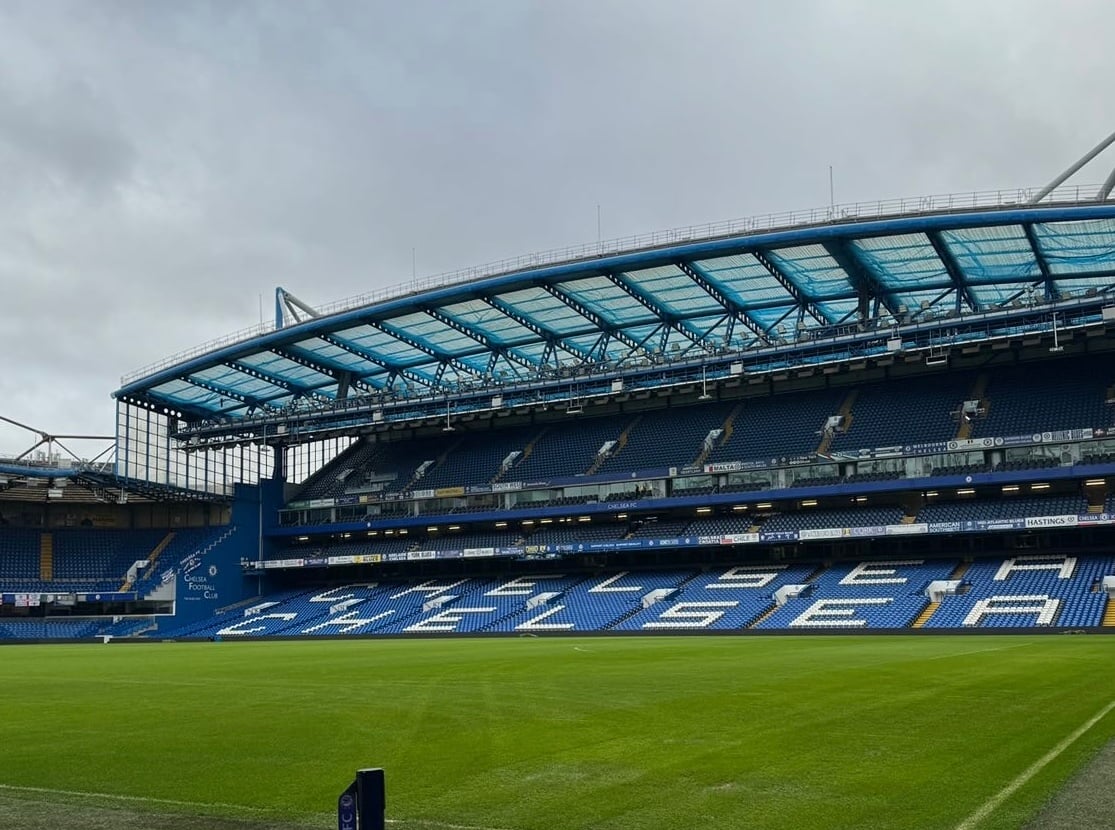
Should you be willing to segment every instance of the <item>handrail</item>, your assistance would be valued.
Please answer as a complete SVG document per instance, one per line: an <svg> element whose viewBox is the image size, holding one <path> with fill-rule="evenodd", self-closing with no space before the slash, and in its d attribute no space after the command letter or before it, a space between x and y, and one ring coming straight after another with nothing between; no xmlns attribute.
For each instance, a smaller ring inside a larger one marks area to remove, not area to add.
<svg viewBox="0 0 1115 830"><path fill-rule="evenodd" d="M1041 188L1022 188L849 203L798 211L783 212L659 231L533 253L421 278L321 305L317 309L322 317L423 292L526 269L572 262L609 255L652 249L670 245L834 223L983 209L1007 209L1027 206ZM123 386L195 357L275 331L274 322L264 322L214 339L123 375L120 382ZM1074 185L1053 190L1038 206L1096 201L1104 185Z"/></svg>

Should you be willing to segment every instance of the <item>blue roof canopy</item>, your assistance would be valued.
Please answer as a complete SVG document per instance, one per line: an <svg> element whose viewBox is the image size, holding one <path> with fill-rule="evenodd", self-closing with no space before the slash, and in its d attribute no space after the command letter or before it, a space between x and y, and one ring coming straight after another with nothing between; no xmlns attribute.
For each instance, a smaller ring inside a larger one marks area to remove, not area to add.
<svg viewBox="0 0 1115 830"><path fill-rule="evenodd" d="M1115 204L1091 203L907 216L884 220L841 222L668 245L501 274L304 320L159 370L123 386L115 396L179 411L187 418L246 415L328 403L347 394L448 394L509 380L523 380L585 364L632 365L664 352L690 358L718 351L766 347L851 324L881 327L986 311L1020 301L1043 302L1115 289Z"/></svg>

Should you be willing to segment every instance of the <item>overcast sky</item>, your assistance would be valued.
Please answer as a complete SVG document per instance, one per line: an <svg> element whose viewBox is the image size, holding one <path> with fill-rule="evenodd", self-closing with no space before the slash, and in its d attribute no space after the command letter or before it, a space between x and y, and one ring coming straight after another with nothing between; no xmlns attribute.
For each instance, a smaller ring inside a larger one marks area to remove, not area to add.
<svg viewBox="0 0 1115 830"><path fill-rule="evenodd" d="M0 0L0 414L57 432L113 432L114 392L123 373L259 321L260 294L269 317L277 284L315 305L410 280L413 247L419 276L596 238L599 203L604 238L828 203L828 166L833 166L837 202L1043 184L1115 128L1109 85L1115 74L1115 4L1108 2L838 1L458 0L387 2L67 2ZM1079 181L1102 182L1115 159L1102 157ZM0 451L22 450L31 440L0 429Z"/></svg>

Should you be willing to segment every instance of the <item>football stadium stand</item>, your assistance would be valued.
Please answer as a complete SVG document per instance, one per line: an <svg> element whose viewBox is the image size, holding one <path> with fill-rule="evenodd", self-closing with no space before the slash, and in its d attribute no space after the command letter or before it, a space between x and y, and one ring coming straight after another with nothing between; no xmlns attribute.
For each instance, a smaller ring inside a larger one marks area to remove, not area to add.
<svg viewBox="0 0 1115 830"><path fill-rule="evenodd" d="M375 582L278 593L260 598L249 607L164 634L171 637L267 637L503 633L701 631L908 630L915 626L936 629L1010 628L1021 629L1099 628L1108 602L1102 579L1115 575L1115 558L1058 555L1031 555L990 559L880 560L824 565L744 565L707 569L604 570L591 574L508 574L497 579L456 577Z"/></svg>
<svg viewBox="0 0 1115 830"><path fill-rule="evenodd" d="M1115 204L1104 189L1036 195L1017 191L892 203L698 229L506 263L317 310L278 288L274 322L125 377L116 393L118 442L114 464L22 456L0 460L0 640L160 637L392 636L588 632L895 630L1115 630L1115 361Z"/></svg>

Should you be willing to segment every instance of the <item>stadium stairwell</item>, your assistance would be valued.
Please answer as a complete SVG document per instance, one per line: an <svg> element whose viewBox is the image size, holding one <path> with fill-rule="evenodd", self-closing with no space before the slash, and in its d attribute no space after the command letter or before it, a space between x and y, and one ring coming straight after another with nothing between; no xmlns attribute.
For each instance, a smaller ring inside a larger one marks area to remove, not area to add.
<svg viewBox="0 0 1115 830"><path fill-rule="evenodd" d="M637 426L642 419L643 415L637 415L624 429L618 437L611 453L598 455L584 475L591 475L595 474L607 459L615 456L622 452L628 441L631 433Z"/></svg>
<svg viewBox="0 0 1115 830"><path fill-rule="evenodd" d="M1106 604L1102 621L1102 625L1105 627L1115 627L1115 602L1109 597Z"/></svg>
<svg viewBox="0 0 1115 830"><path fill-rule="evenodd" d="M44 581L49 581L53 579L53 535L49 532L44 532L40 537L40 579Z"/></svg>
<svg viewBox="0 0 1115 830"><path fill-rule="evenodd" d="M911 628L923 628L928 621L940 606L940 602L929 602L926 606L920 613L913 623Z"/></svg>
<svg viewBox="0 0 1115 830"><path fill-rule="evenodd" d="M971 563L969 562L961 562L949 576L949 580L957 580L963 577L970 567Z"/></svg>
<svg viewBox="0 0 1115 830"><path fill-rule="evenodd" d="M149 563L143 574L139 578L136 582L141 582L153 576L159 557L166 548L174 539L176 535L175 531L169 531L150 553L146 557ZM131 581L126 576L119 590L125 591L131 588Z"/></svg>
<svg viewBox="0 0 1115 830"><path fill-rule="evenodd" d="M524 447L520 456L511 466L499 470L492 478L489 483L493 484L497 483L501 480L505 473L527 460L533 452L536 445L545 435L548 431L550 427L543 427Z"/></svg>
<svg viewBox="0 0 1115 830"><path fill-rule="evenodd" d="M744 627L748 628L754 628L767 619L777 611L779 607L777 604L773 603L763 611L753 620Z"/></svg>
<svg viewBox="0 0 1115 830"><path fill-rule="evenodd" d="M727 443L730 439L734 430L734 422L736 418L742 410L743 406L741 401L731 410L721 426L722 433L715 446L722 446ZM690 466L697 467L702 467L710 454L714 448L713 446L704 446Z"/></svg>
<svg viewBox="0 0 1115 830"><path fill-rule="evenodd" d="M441 466L446 460L448 456L464 443L465 439L462 437L451 445L447 450L438 457L433 465L427 469L422 471L421 475L416 471L407 484L403 489L408 490L412 489L423 476Z"/></svg>
<svg viewBox="0 0 1115 830"><path fill-rule="evenodd" d="M851 427L853 416L852 412L860 391L854 388L850 390L837 413L841 417L840 432L847 432ZM835 434L835 430L824 429L821 440L815 452L819 455L823 455L828 452Z"/></svg>
<svg viewBox="0 0 1115 830"><path fill-rule="evenodd" d="M981 407L985 410L990 407L984 399L989 379L987 372L981 372L977 377L970 390L968 400L978 401ZM960 422L956 436L956 440L966 440L971 437L972 427L971 419L965 418L962 413L959 420Z"/></svg>

